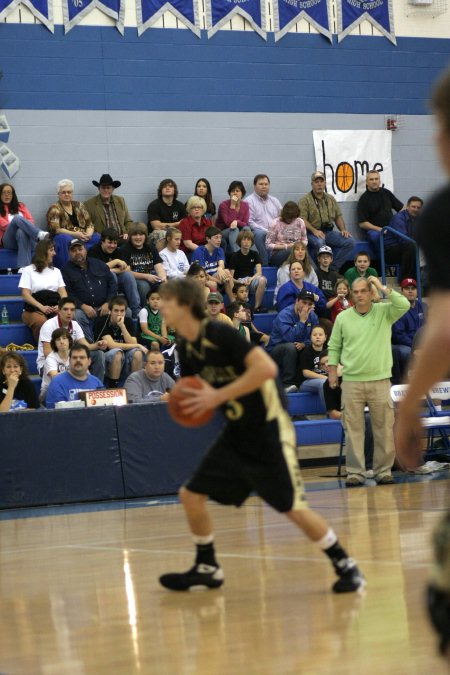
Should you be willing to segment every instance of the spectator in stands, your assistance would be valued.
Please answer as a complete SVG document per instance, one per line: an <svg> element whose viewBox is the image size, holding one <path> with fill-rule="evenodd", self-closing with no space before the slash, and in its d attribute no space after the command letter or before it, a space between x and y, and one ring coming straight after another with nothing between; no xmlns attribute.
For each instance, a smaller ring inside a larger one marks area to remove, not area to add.
<svg viewBox="0 0 450 675"><path fill-rule="evenodd" d="M103 381L105 372L105 358L104 351L107 345L101 341L98 343L89 343L85 337L82 328L74 318L76 310L76 301L70 297L62 297L58 304L58 312L57 316L47 320L42 326L40 331L38 345L37 368L39 374L42 374L45 360L52 351L51 340L53 332L59 328L63 328L67 329L73 341L86 346L91 351L91 365L90 370L97 378Z"/></svg>
<svg viewBox="0 0 450 675"><path fill-rule="evenodd" d="M113 180L110 174L103 174L98 181L92 180L93 185L98 188L98 194L85 202L84 205L89 214L96 232L102 234L104 230L115 231L117 238L121 242L128 238L127 226L133 222L129 212L124 198L113 194L115 189L121 186L121 182L117 180Z"/></svg>
<svg viewBox="0 0 450 675"><path fill-rule="evenodd" d="M232 301L228 306L226 312L227 315L231 320L235 329L239 332L240 335L250 342L250 333L248 328L244 324L247 319L247 313L241 302L236 301Z"/></svg>
<svg viewBox="0 0 450 675"><path fill-rule="evenodd" d="M331 388L327 379L324 383L323 390L326 411L329 418L332 419L342 421L342 393L341 388L342 376L342 369L338 368L338 386ZM364 447L365 469L365 474L367 478L373 476L372 468L373 466L373 435L369 413L364 412L365 424ZM328 360L328 350L323 351L319 361L319 367L328 374L329 369ZM350 440L346 436L346 446L348 451Z"/></svg>
<svg viewBox="0 0 450 675"><path fill-rule="evenodd" d="M125 261L136 281L137 286L140 298L140 306L144 306L146 297L149 290L154 288L158 288L160 284L166 280L166 274L160 257L158 252L153 244L146 243L147 235L147 226L143 223L132 223L128 228L129 240L118 249L118 257Z"/></svg>
<svg viewBox="0 0 450 675"><path fill-rule="evenodd" d="M94 338L97 342L101 340L106 343L105 363L109 386L114 388L118 386L119 380L124 380L130 373L141 369L143 364L143 354L147 352L147 348L137 342L133 321L125 316L127 307L126 299L120 295L111 299L109 303L109 312L107 316L101 316L96 319L94 326Z"/></svg>
<svg viewBox="0 0 450 675"><path fill-rule="evenodd" d="M62 401L70 401L77 400L79 392L92 390L103 389L104 385L98 378L88 372L91 362L89 349L86 345L74 342L69 353L69 369L55 376L48 386L46 400L46 408L51 409L55 408L55 404Z"/></svg>
<svg viewBox="0 0 450 675"><path fill-rule="evenodd" d="M323 327L319 325L313 327L311 334L311 343L302 350L300 357L300 363L299 380L300 384L299 391L317 394L325 408L325 401L323 393L323 387L327 377L327 373L320 365L320 359L326 349L327 336Z"/></svg>
<svg viewBox="0 0 450 675"><path fill-rule="evenodd" d="M406 297L410 304L408 311L397 321L392 325L392 349L393 359L392 380L393 384L399 384L406 373L411 355L412 346L416 334L420 328L424 325L426 316L426 310L422 302L418 300L417 283L414 278L407 278L402 281L401 286L401 292Z"/></svg>
<svg viewBox="0 0 450 675"><path fill-rule="evenodd" d="M263 311L262 303L267 284L267 279L262 273L262 267L260 254L252 249L254 238L254 234L250 230L244 229L239 234L237 238L238 251L234 252L231 256L229 265L232 278L239 282L247 285L250 293L255 295L254 310L257 313Z"/></svg>
<svg viewBox="0 0 450 675"><path fill-rule="evenodd" d="M187 212L187 216L180 222L179 227L182 233L182 241L181 248L186 254L189 259L198 246L206 244L206 231L212 224L210 220L204 216L206 209L206 203L204 199L196 196L191 196L188 201L186 208Z"/></svg>
<svg viewBox="0 0 450 675"><path fill-rule="evenodd" d="M206 244L197 247L191 257L192 262L197 262L204 268L209 280L214 282L221 291L224 289L230 299L232 294L233 280L230 270L225 268L225 256L224 251L221 246L222 234L219 228L212 226L205 231L206 240Z"/></svg>
<svg viewBox="0 0 450 675"><path fill-rule="evenodd" d="M69 369L69 351L73 344L73 340L69 331L65 328L57 328L52 334L50 342L51 350L44 362L39 400L44 406L47 390L50 382L56 375Z"/></svg>
<svg viewBox="0 0 450 675"><path fill-rule="evenodd" d="M82 202L73 200L74 188L74 182L68 179L63 179L57 183L58 202L50 206L47 212L48 231L52 234L56 253L54 263L61 271L69 259L69 251L70 243L75 237L83 242L87 249L100 241L100 235L94 231L94 227L90 215Z"/></svg>
<svg viewBox="0 0 450 675"><path fill-rule="evenodd" d="M212 225L215 219L216 213L216 208L215 204L213 200L211 186L209 181L205 178L199 178L196 183L193 195L197 196L205 200L206 206L206 210L204 216L211 221Z"/></svg>
<svg viewBox="0 0 450 675"><path fill-rule="evenodd" d="M168 227L165 240L165 247L160 251L160 255L167 279L187 276L186 274L189 268L189 262L185 253L180 249L182 234L178 228L172 227Z"/></svg>
<svg viewBox="0 0 450 675"><path fill-rule="evenodd" d="M269 264L278 267L283 264L290 254L295 244L299 241L306 245L308 243L306 227L304 222L300 217L300 211L298 205L292 201L288 201L283 207L279 216L273 220L268 229L265 244L270 255Z"/></svg>
<svg viewBox="0 0 450 675"><path fill-rule="evenodd" d="M298 376L300 353L311 341L311 329L318 324L318 318L314 311L315 296L311 291L304 289L298 293L294 304L290 305L278 313L273 323L267 350L281 369L281 381L287 393L291 393L297 391Z"/></svg>
<svg viewBox="0 0 450 675"><path fill-rule="evenodd" d="M69 248L70 261L66 263L62 271L68 294L76 301L77 307L75 317L88 341L93 342L93 324L97 316L106 316L109 311L108 302L117 295L117 283L116 278L105 263L94 258L88 258L85 243L77 239L72 239Z"/></svg>
<svg viewBox="0 0 450 675"><path fill-rule="evenodd" d="M127 393L128 403L134 403L147 401L154 402L167 402L169 398L169 392L175 385L175 381L164 371L165 365L164 355L159 352L149 351L146 356L146 360L144 368L129 375L124 385Z"/></svg>
<svg viewBox="0 0 450 675"><path fill-rule="evenodd" d="M311 191L299 200L300 217L304 220L308 233L308 239L311 258L316 261L318 249L325 244L333 249L334 255L334 264L338 272L344 266L348 258L352 254L354 247L354 241L346 227L341 210L335 198L326 192L326 182L325 173L316 170L311 177Z"/></svg>
<svg viewBox="0 0 450 675"><path fill-rule="evenodd" d="M20 354L13 352L5 352L0 359L0 369L2 384L0 388L0 412L5 412L26 409L35 409L39 408L39 401L35 386L29 377L28 372L27 365L24 359ZM3 442L7 442L6 438Z"/></svg>
<svg viewBox="0 0 450 675"><path fill-rule="evenodd" d="M131 311L132 318L137 319L141 306L139 293L136 280L129 267L125 261L117 257L117 249L120 238L118 232L114 229L104 228L101 233L101 242L91 247L88 252L88 258L94 258L100 260L106 264L115 277L117 282L119 292L124 293Z"/></svg>
<svg viewBox="0 0 450 675"><path fill-rule="evenodd" d="M160 304L161 298L158 290L150 290L147 295L146 304L139 314L139 321L141 332L141 343L151 349L153 345L164 347L171 345L175 341L175 336L168 330L160 310Z"/></svg>
<svg viewBox="0 0 450 675"><path fill-rule="evenodd" d="M368 278L371 276L379 276L374 267L370 267L371 259L369 253L365 251L361 251L355 255L354 262L354 267L350 268L345 272L344 277L348 282L350 287L357 278Z"/></svg>
<svg viewBox="0 0 450 675"><path fill-rule="evenodd" d="M338 387L337 364L343 365L342 399L344 411L343 416L344 425L349 442L347 450L347 475L346 486L351 487L363 484L365 480L364 443L364 409L368 404L374 435L374 477L378 484L394 483L391 471L395 456L393 433L394 414L390 394L390 381L392 365L391 338L392 324L405 314L410 305L405 297L381 284L376 275L367 279L361 278L353 281L352 290L355 306L339 314L336 320L328 347L329 359L329 383L331 388ZM370 284L378 291L391 298L389 302L372 304Z"/></svg>
<svg viewBox="0 0 450 675"><path fill-rule="evenodd" d="M249 330L251 343L252 342L256 344L267 345L269 341L269 335L268 335L257 329L253 322L253 312L250 303L248 302L249 296L249 286L241 282L236 282L233 287L233 294L234 300L238 301L244 308L247 314L246 319L243 323Z"/></svg>
<svg viewBox="0 0 450 675"><path fill-rule="evenodd" d="M55 253L53 242L48 238L38 242L33 258L32 263L23 269L19 284L24 302L22 317L23 322L32 330L34 340L37 344L41 327L47 319L56 315L58 311L58 303L61 298L67 296L65 285L60 270L52 266Z"/></svg>
<svg viewBox="0 0 450 675"><path fill-rule="evenodd" d="M325 297L327 305L327 312L323 315L330 319L330 309L328 304L334 296L334 289L338 278L338 274L334 269L330 269L333 261L333 251L329 246L325 245L319 248L317 256L318 268L317 266L318 287L322 292Z"/></svg>
<svg viewBox="0 0 450 675"><path fill-rule="evenodd" d="M292 262L300 261L302 263L305 275L303 280L315 286L318 286L318 280L316 272L311 263L308 251L306 245L301 242L296 242L291 250L287 259L277 270L277 280L274 295L274 304L276 304L276 299L280 286L287 282L290 278L289 269Z"/></svg>
<svg viewBox="0 0 450 675"><path fill-rule="evenodd" d="M401 272L401 278L410 278L416 276L416 248L413 242L409 242L396 235L394 232L386 231L384 238L385 259L388 264L400 264ZM405 208L393 216L389 223L389 227L400 233L414 239L414 223L423 205L423 201L420 197L412 196L408 200Z"/></svg>
<svg viewBox="0 0 450 675"><path fill-rule="evenodd" d="M268 176L264 174L257 174L254 179L253 183L254 187L254 192L246 198L250 211L249 225L255 236L255 246L259 253L262 265L268 265L268 251L266 247L266 238L269 227L273 220L278 217L282 209L280 201L275 197L269 194L270 186L270 180Z"/></svg>
<svg viewBox="0 0 450 675"><path fill-rule="evenodd" d="M193 263L190 267L186 275L188 277L192 277L198 283L202 286L204 294L205 302L206 303L208 297L211 292L211 290L208 284L208 279L205 271L202 266L197 263Z"/></svg>
<svg viewBox="0 0 450 675"><path fill-rule="evenodd" d="M17 260L20 273L24 267L30 265L34 248L37 242L42 239L48 237L48 233L35 226L33 218L26 206L18 200L14 187L8 183L4 183L0 185L0 246L4 248L17 251Z"/></svg>
<svg viewBox="0 0 450 675"><path fill-rule="evenodd" d="M290 264L290 280L280 287L277 298L277 302L278 312L295 302L299 292L304 289L308 290L313 294L315 305L321 314L326 311L326 301L324 296L318 287L304 281L304 271L302 263L298 261Z"/></svg>
<svg viewBox="0 0 450 675"><path fill-rule="evenodd" d="M357 210L357 215L360 228L365 232L366 238L372 245L378 251L380 233L382 228L389 225L393 215L393 211L398 212L403 208L402 202L396 198L394 194L389 190L381 186L381 177L379 171L374 170L367 172L366 181L366 190L361 196L358 201Z"/></svg>
<svg viewBox="0 0 450 675"><path fill-rule="evenodd" d="M334 288L334 295L327 303L327 307L331 312L331 320L334 325L334 323L338 314L354 305L351 298L351 292L349 282L344 278L338 278Z"/></svg>
<svg viewBox="0 0 450 675"><path fill-rule="evenodd" d="M243 200L246 193L246 189L241 181L235 180L230 183L228 190L230 199L220 203L217 219L215 224L222 232L226 253L231 253L238 250L237 238L240 231L249 224L250 211L248 203Z"/></svg>
<svg viewBox="0 0 450 675"><path fill-rule="evenodd" d="M233 326L233 322L231 320L227 315L223 313L224 307L223 296L218 292L213 292L208 295L206 303L206 313L207 317L213 320L218 320Z"/></svg>
<svg viewBox="0 0 450 675"><path fill-rule="evenodd" d="M168 227L173 226L178 227L186 214L185 206L181 202L177 200L178 194L178 187L174 180L167 178L161 181L158 187L156 199L149 203L147 210L148 225L151 232L151 236L158 249L162 246L166 231Z"/></svg>

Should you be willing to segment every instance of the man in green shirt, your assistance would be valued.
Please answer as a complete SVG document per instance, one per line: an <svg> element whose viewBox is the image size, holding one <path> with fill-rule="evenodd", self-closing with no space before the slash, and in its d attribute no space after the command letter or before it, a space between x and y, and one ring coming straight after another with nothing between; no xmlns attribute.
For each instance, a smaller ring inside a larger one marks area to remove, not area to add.
<svg viewBox="0 0 450 675"><path fill-rule="evenodd" d="M343 366L342 396L343 410L343 424L346 431L347 447L347 487L362 485L365 481L364 436L364 407L368 405L372 424L374 440L373 474L378 484L394 483L391 471L395 456L393 433L394 416L390 393L390 381L392 366L391 335L391 325L409 310L409 303L403 295L384 286L376 276L354 280L352 287L354 306L339 314L334 325L328 348L329 360L329 384L332 389L338 387L337 367L340 362ZM372 304L371 285L389 298L389 302Z"/></svg>

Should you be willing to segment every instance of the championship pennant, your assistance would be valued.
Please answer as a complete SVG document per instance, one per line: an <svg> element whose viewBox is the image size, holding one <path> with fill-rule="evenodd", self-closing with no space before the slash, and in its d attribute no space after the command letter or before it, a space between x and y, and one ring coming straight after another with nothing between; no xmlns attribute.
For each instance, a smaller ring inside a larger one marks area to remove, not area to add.
<svg viewBox="0 0 450 675"><path fill-rule="evenodd" d="M188 28L198 37L200 37L200 33L198 11L198 4L197 0L171 0L171 2L166 2L163 0L137 0L136 6L137 16L138 35L140 35L148 28L156 22L166 11L170 11L182 24Z"/></svg>
<svg viewBox="0 0 450 675"><path fill-rule="evenodd" d="M125 0L63 0L63 9L64 25L66 33L76 25L95 8L97 8L115 21L116 27L123 36L124 32Z"/></svg>
<svg viewBox="0 0 450 675"><path fill-rule="evenodd" d="M210 38L234 16L239 15L249 22L254 31L264 39L267 39L265 11L265 0L206 0L206 9L207 29L208 38Z"/></svg>
<svg viewBox="0 0 450 675"><path fill-rule="evenodd" d="M396 43L393 25L393 21L392 0L338 0L337 4L338 14L338 42L342 40L357 26L363 21L367 20L378 30L394 44Z"/></svg>
<svg viewBox="0 0 450 675"><path fill-rule="evenodd" d="M0 21L4 21L5 17L13 11L17 6L21 4L28 8L34 17L39 20L42 24L52 32L54 32L53 15L53 6L51 1L45 0L0 0Z"/></svg>
<svg viewBox="0 0 450 675"><path fill-rule="evenodd" d="M274 0L274 10L275 42L280 39L299 21L303 18L315 28L320 33L332 42L332 35L329 26L329 20L327 0Z"/></svg>

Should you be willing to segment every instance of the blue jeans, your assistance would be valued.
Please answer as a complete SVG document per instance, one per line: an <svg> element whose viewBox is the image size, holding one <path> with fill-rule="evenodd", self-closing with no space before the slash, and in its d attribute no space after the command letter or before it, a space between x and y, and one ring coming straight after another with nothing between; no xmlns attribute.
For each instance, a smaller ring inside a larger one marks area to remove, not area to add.
<svg viewBox="0 0 450 675"><path fill-rule="evenodd" d="M277 250L272 253L269 261L270 265L274 266L279 267L286 261L292 251L291 247L286 250Z"/></svg>
<svg viewBox="0 0 450 675"><path fill-rule="evenodd" d="M324 245L330 246L333 251L333 264L339 271L344 265L348 259L352 260L355 243L352 237L345 238L336 228L324 233L326 237L323 239L315 236L308 232L308 248L313 262L317 263L317 252L320 247Z"/></svg>
<svg viewBox="0 0 450 675"><path fill-rule="evenodd" d="M141 306L140 297L137 284L137 281L131 272L123 272L119 274L113 273L117 279L118 285L118 290L125 294L133 319L137 319Z"/></svg>
<svg viewBox="0 0 450 675"><path fill-rule="evenodd" d="M123 383L131 372L133 358L137 351L142 351L137 348L128 350L122 350L119 348L112 348L107 351L105 355L105 361L109 377L109 368L114 358L117 353L121 353L121 360L122 364L120 378L119 378Z"/></svg>
<svg viewBox="0 0 450 675"><path fill-rule="evenodd" d="M20 215L15 215L10 222L3 236L2 242L4 248L12 250L17 250L18 267L24 267L31 264L32 257L40 229Z"/></svg>
<svg viewBox="0 0 450 675"><path fill-rule="evenodd" d="M299 389L300 392L306 392L318 395L321 403L326 411L326 405L324 396L323 391L323 387L326 380L324 379L314 378L303 381Z"/></svg>
<svg viewBox="0 0 450 675"><path fill-rule="evenodd" d="M287 387L293 384L297 384L298 378L298 369L299 353L293 343L279 343L272 348L269 353L280 369L280 376L283 386Z"/></svg>
<svg viewBox="0 0 450 675"><path fill-rule="evenodd" d="M55 255L53 261L54 266L60 269L62 269L69 259L69 249L70 241L77 238L77 232L70 235L66 234L56 234L53 238L55 249ZM100 242L101 238L100 234L94 233L88 241L84 242L86 249L90 248L94 245Z"/></svg>
<svg viewBox="0 0 450 675"><path fill-rule="evenodd" d="M267 233L267 231L259 228L251 228L254 235L254 247L258 252L260 256L262 265L268 265L268 251L265 244Z"/></svg>
<svg viewBox="0 0 450 675"><path fill-rule="evenodd" d="M392 347L393 362L392 373L392 384L400 384L403 378L406 373L407 367L411 354L411 347L405 345L401 345L393 344Z"/></svg>

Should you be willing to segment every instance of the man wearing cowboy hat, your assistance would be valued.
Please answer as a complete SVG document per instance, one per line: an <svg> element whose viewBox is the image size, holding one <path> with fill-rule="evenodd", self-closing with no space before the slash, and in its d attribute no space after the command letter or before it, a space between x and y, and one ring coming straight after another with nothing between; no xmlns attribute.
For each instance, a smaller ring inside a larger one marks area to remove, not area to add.
<svg viewBox="0 0 450 675"><path fill-rule="evenodd" d="M111 175L107 174L103 174L98 181L93 180L92 184L98 188L99 194L84 202L85 207L88 211L95 228L95 231L101 234L104 229L113 229L119 234L120 240L124 241L128 238L127 229L129 224L133 221L130 215L124 198L119 196L113 195L114 190L122 185L120 181L112 179Z"/></svg>

